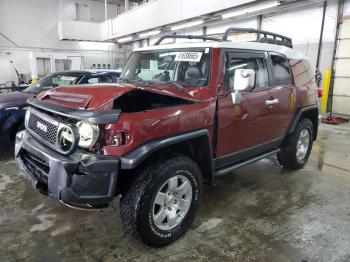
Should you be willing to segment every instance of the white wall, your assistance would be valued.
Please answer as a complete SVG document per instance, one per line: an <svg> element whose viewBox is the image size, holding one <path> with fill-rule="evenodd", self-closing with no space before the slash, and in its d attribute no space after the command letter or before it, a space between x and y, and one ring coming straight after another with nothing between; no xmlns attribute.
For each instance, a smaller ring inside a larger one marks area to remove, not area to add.
<svg viewBox="0 0 350 262"><path fill-rule="evenodd" d="M31 74L31 70L29 53L25 52L15 52L17 53L10 52L6 52L0 51L0 83L3 83L9 81L16 81L17 84L17 76L15 72L14 67L21 73L26 74L24 75L29 78ZM13 63L10 62L12 61Z"/></svg>
<svg viewBox="0 0 350 262"><path fill-rule="evenodd" d="M104 20L104 3L88 0L32 0L28 1L18 0L0 0L0 32L7 36L19 46L24 47L56 48L67 49L78 49L80 48L78 44L73 42L63 42L58 40L58 29L57 25L61 16L63 20L74 20L73 10L75 10L75 2L86 2L91 4L93 8L91 8L93 18L96 23ZM11 43L0 36L0 46L13 47ZM63 11L60 8L62 5Z"/></svg>
<svg viewBox="0 0 350 262"><path fill-rule="evenodd" d="M193 0L154 0L120 15L112 20L112 34L109 38L114 38L121 37L125 35L146 30L192 18L198 16L240 5L252 2L255 0L217 0L213 1Z"/></svg>
<svg viewBox="0 0 350 262"><path fill-rule="evenodd" d="M90 22L80 21L61 21L59 22L58 23L58 36L60 40L76 40L85 41L102 41L102 37L101 28L103 24L103 23Z"/></svg>
<svg viewBox="0 0 350 262"><path fill-rule="evenodd" d="M101 43L70 41L60 41L58 34L58 23L61 18L67 20L75 20L75 2L91 4L91 16L95 22L104 20L104 2L100 2L88 0L0 0L0 32L13 41L14 44L9 41L0 35L0 83L11 81L18 81L12 66L15 66L20 73L26 76L27 80L37 75L35 65L36 57L45 57L53 59L57 58L64 59L70 56L84 56L90 65L95 58L97 63L114 64L114 53L118 51L117 45L106 43ZM116 12L116 8L114 9L109 6L110 12ZM115 14L110 14L110 16L115 16ZM96 58L101 56L101 60ZM9 61L13 61L12 65Z"/></svg>
<svg viewBox="0 0 350 262"><path fill-rule="evenodd" d="M350 16L350 0L346 0L345 2L344 11L344 16Z"/></svg>
<svg viewBox="0 0 350 262"><path fill-rule="evenodd" d="M105 9L104 2L101 2L89 0L56 0L60 2L59 3L61 11L59 15L60 15L60 20L69 21L73 20L77 20L76 11L76 4L79 4L86 5L89 7L90 19L87 21L94 22L101 22L105 20ZM110 18L117 16L117 7L116 5L108 4L107 7L107 17ZM122 9L124 9L124 6L121 6Z"/></svg>

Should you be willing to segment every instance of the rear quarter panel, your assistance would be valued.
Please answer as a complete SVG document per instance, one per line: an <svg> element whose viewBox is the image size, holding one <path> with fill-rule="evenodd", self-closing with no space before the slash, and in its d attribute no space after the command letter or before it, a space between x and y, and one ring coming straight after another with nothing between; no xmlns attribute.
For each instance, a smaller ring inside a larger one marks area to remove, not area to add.
<svg viewBox="0 0 350 262"><path fill-rule="evenodd" d="M295 105L297 109L300 108L309 106L314 105L318 103L315 78L314 75L314 71L310 64L308 60L304 59L298 60L290 60L290 63L296 88L296 92Z"/></svg>

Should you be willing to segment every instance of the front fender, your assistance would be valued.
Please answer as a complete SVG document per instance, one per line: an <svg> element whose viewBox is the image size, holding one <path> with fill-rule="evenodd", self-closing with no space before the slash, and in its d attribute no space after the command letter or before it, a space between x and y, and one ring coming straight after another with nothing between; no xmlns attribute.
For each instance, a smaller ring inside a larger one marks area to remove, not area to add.
<svg viewBox="0 0 350 262"><path fill-rule="evenodd" d="M210 135L207 129L202 129L168 137L166 137L150 141L144 144L125 155L120 157L121 169L133 169L137 167L145 160L153 154L158 151L165 148L178 145L178 144L185 143L191 144L195 148L194 153L194 159L202 170L203 179L208 183L212 183L213 179L214 170L213 159L213 154L211 142Z"/></svg>

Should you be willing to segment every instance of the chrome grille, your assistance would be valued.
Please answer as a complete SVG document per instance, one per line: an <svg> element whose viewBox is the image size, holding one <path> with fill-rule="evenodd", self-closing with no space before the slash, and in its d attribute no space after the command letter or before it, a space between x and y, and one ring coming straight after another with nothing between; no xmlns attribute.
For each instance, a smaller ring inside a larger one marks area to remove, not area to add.
<svg viewBox="0 0 350 262"><path fill-rule="evenodd" d="M58 125L53 124L57 121L53 120L51 121L46 115L45 117L41 116L37 112L31 111L30 114L28 125L29 128L39 136L49 142L51 144L55 146L58 129ZM46 127L46 131L44 128L40 128L38 127L42 126Z"/></svg>

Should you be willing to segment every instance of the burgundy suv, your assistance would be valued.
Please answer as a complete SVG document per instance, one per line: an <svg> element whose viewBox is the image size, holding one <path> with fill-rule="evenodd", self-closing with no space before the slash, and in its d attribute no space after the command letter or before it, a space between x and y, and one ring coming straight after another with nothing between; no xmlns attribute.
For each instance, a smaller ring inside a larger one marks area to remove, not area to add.
<svg viewBox="0 0 350 262"><path fill-rule="evenodd" d="M125 66L118 84L91 86L61 87L42 93L36 98L30 98L25 121L26 130L17 134L15 154L18 166L33 186L41 192L69 206L84 208L105 208L116 196L121 195L121 216L127 231L148 245L158 247L169 244L185 233L194 219L202 193L202 182L212 184L215 179L237 168L274 154L285 169L301 169L308 159L318 128L318 113L316 87L313 72L307 59L300 53L292 49L291 39L273 33L249 29L228 28L222 40L203 36L164 36L154 46L138 49L133 52ZM234 43L227 40L230 32L257 33L257 42ZM158 45L165 38L183 38L205 40L196 42L171 45Z"/></svg>

